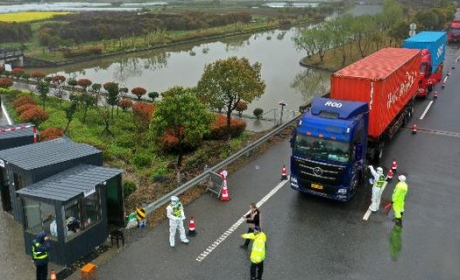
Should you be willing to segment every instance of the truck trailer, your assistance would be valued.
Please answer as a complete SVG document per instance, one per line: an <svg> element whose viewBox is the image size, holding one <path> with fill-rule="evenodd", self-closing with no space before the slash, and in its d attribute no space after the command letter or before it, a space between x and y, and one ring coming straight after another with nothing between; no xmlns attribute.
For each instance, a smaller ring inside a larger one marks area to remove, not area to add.
<svg viewBox="0 0 460 280"><path fill-rule="evenodd" d="M299 119L291 139L291 174L290 181L291 187L295 190L346 202L353 196L358 186L363 183L368 160L380 161L386 141L390 140L402 125L408 122L413 113L413 108L418 88L421 50L398 48L384 48L332 74L330 98L314 98L310 107Z"/></svg>
<svg viewBox="0 0 460 280"><path fill-rule="evenodd" d="M459 16L457 12L455 19L449 24L449 26L447 34L448 42L451 43L455 43L460 42L460 14Z"/></svg>
<svg viewBox="0 0 460 280"><path fill-rule="evenodd" d="M420 80L417 95L425 98L433 89L434 86L441 81L443 71L447 40L447 32L427 31L423 31L403 41L402 48L417 49L422 50L422 59L420 69Z"/></svg>

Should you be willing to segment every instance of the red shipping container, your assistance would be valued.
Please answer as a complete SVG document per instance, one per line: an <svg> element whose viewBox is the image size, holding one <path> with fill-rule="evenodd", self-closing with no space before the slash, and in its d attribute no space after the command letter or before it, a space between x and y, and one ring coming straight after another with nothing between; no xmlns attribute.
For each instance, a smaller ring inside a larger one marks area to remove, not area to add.
<svg viewBox="0 0 460 280"><path fill-rule="evenodd" d="M339 100L368 102L370 108L369 123L369 129L368 136L378 138L409 101L416 95L418 88L421 59L421 50L398 48L384 48L334 73L331 78L331 98Z"/></svg>

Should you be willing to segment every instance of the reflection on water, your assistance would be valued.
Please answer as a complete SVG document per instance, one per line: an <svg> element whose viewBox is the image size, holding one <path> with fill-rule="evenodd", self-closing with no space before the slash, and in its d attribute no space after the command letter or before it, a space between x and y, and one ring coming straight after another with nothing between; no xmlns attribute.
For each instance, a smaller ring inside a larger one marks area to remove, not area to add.
<svg viewBox="0 0 460 280"><path fill-rule="evenodd" d="M133 88L139 86L146 88L148 92L154 91L162 92L173 86L195 87L200 78L206 64L212 63L219 59L225 59L231 56L246 57L253 63L258 62L262 64L261 75L267 86L264 95L250 104L245 114L252 115L254 108L261 108L266 112L279 108L278 102L282 100L288 105L284 108L286 112L293 111L298 111L299 106L310 100L312 96L324 91L324 85L329 83L329 73L305 68L299 65L299 61L306 55L302 52L296 50L292 38L296 33L296 27L286 30L276 30L241 36L223 38L219 40L201 43L187 44L171 47L166 50L156 50L107 58L49 70L50 74L58 74L78 79L87 78L96 83L102 84L111 81L119 83L121 87ZM321 84L317 81L321 79L325 79ZM267 41L267 36L274 39ZM314 79L308 76L314 74ZM313 80L314 84L309 85Z"/></svg>
<svg viewBox="0 0 460 280"><path fill-rule="evenodd" d="M389 248L390 256L393 261L397 261L400 251L401 253L402 245L402 227L399 225L394 225L394 226L390 234L389 243Z"/></svg>
<svg viewBox="0 0 460 280"><path fill-rule="evenodd" d="M291 86L294 90L302 95L304 101L309 102L315 96L322 96L330 91L330 72L318 71L311 68L306 68L306 70L301 71L295 76L293 81L291 82Z"/></svg>

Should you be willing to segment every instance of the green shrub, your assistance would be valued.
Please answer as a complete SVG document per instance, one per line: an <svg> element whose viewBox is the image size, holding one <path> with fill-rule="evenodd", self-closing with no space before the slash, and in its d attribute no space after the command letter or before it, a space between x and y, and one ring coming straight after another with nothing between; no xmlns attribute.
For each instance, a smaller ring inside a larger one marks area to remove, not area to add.
<svg viewBox="0 0 460 280"><path fill-rule="evenodd" d="M104 152L104 157L108 160L112 160L117 159L122 160L126 162L128 162L132 155L131 150L132 149L122 147L112 144L107 147L107 148Z"/></svg>
<svg viewBox="0 0 460 280"><path fill-rule="evenodd" d="M125 198L132 194L133 193L137 190L137 186L136 186L135 182L127 180L123 182L123 188L124 196Z"/></svg>
<svg viewBox="0 0 460 280"><path fill-rule="evenodd" d="M142 153L143 154L136 154L132 159L132 164L137 168L141 168L150 167L152 160L150 156L146 154Z"/></svg>
<svg viewBox="0 0 460 280"><path fill-rule="evenodd" d="M153 182L161 182L165 181L169 179L168 173L169 173L168 169L164 167L158 167L152 172L150 177Z"/></svg>
<svg viewBox="0 0 460 280"><path fill-rule="evenodd" d="M257 109L254 109L253 113L256 118L259 119L261 118L263 113L263 109L259 108L255 108Z"/></svg>
<svg viewBox="0 0 460 280"><path fill-rule="evenodd" d="M116 138L116 141L115 141L118 146L125 148L133 148L135 145L134 141L132 136L128 134L124 134L126 135L121 135Z"/></svg>

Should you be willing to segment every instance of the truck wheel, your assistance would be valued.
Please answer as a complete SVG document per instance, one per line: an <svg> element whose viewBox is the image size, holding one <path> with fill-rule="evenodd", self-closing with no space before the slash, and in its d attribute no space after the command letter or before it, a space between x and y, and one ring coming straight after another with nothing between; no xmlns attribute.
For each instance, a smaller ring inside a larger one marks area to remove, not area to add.
<svg viewBox="0 0 460 280"><path fill-rule="evenodd" d="M428 92L431 92L433 89L433 85L429 85L428 88Z"/></svg>

